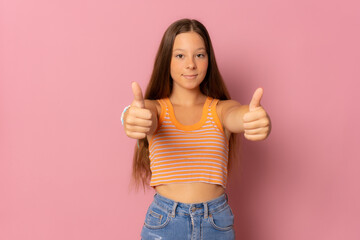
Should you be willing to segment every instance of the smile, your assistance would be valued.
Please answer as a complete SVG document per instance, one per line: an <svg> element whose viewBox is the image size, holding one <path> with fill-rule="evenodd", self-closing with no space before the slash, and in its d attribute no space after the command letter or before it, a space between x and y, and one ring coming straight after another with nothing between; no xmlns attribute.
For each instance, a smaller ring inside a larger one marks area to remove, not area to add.
<svg viewBox="0 0 360 240"><path fill-rule="evenodd" d="M184 78L189 79L193 79L197 77L197 75L183 75Z"/></svg>

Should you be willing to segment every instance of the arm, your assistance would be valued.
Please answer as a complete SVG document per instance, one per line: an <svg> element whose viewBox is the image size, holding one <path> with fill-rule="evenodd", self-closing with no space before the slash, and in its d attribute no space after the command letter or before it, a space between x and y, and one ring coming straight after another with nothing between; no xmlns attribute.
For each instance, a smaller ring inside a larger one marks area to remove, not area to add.
<svg viewBox="0 0 360 240"><path fill-rule="evenodd" d="M244 132L244 126L243 117L249 110L249 106L247 105L242 105L239 103L233 100L225 100L223 104L221 112L221 118L223 126L228 130L233 133L240 133Z"/></svg>
<svg viewBox="0 0 360 240"><path fill-rule="evenodd" d="M152 124L148 133L147 134L147 135L151 135L154 134L158 127L158 111L156 105L155 100L151 100L145 99L145 108L150 110L151 112L151 118Z"/></svg>
<svg viewBox="0 0 360 240"><path fill-rule="evenodd" d="M269 117L267 113L264 108L260 105L260 101L263 93L263 90L260 88L255 92L251 101L249 105L241 105L237 102L233 100L229 100L225 101L221 112L221 116L224 127L231 132L236 133L240 133L244 132L244 137L249 140L254 141L263 140L267 138L270 133L271 129L271 122Z"/></svg>

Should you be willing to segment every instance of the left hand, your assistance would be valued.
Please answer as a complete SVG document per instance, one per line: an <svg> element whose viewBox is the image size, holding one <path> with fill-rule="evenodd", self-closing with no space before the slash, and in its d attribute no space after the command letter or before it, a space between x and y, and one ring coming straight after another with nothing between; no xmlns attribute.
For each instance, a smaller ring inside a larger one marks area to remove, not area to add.
<svg viewBox="0 0 360 240"><path fill-rule="evenodd" d="M259 104L263 94L263 88L258 88L255 92L249 105L249 112L245 113L243 117L244 127L244 137L249 140L254 141L262 140L266 138L270 134L271 124L270 119L263 107Z"/></svg>

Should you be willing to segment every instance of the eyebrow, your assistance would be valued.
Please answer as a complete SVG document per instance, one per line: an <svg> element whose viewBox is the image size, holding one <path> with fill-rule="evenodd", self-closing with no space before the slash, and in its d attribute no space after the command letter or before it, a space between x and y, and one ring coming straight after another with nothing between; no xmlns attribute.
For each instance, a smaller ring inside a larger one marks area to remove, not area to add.
<svg viewBox="0 0 360 240"><path fill-rule="evenodd" d="M184 51L186 50L178 48L173 50L174 51L179 50ZM198 48L197 50L196 48L196 51L199 50L203 49L201 50L207 50L204 48Z"/></svg>

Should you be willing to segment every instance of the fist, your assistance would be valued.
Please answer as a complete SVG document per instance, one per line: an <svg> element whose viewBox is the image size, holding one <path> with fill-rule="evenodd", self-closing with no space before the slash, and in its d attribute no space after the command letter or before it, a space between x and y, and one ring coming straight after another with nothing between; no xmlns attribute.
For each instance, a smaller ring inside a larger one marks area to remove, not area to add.
<svg viewBox="0 0 360 240"><path fill-rule="evenodd" d="M260 104L261 99L263 94L263 88L258 88L255 92L249 105L249 112L245 113L243 117L244 129L244 137L249 140L254 141L263 140L269 135L271 126L270 118L264 109Z"/></svg>
<svg viewBox="0 0 360 240"><path fill-rule="evenodd" d="M130 106L130 107L126 112L124 116L124 129L127 136L136 139L142 139L146 137L150 130L153 122L152 119L152 114L150 110L145 108L145 103L141 89L137 82L132 82L132 90L134 97L133 101Z"/></svg>

